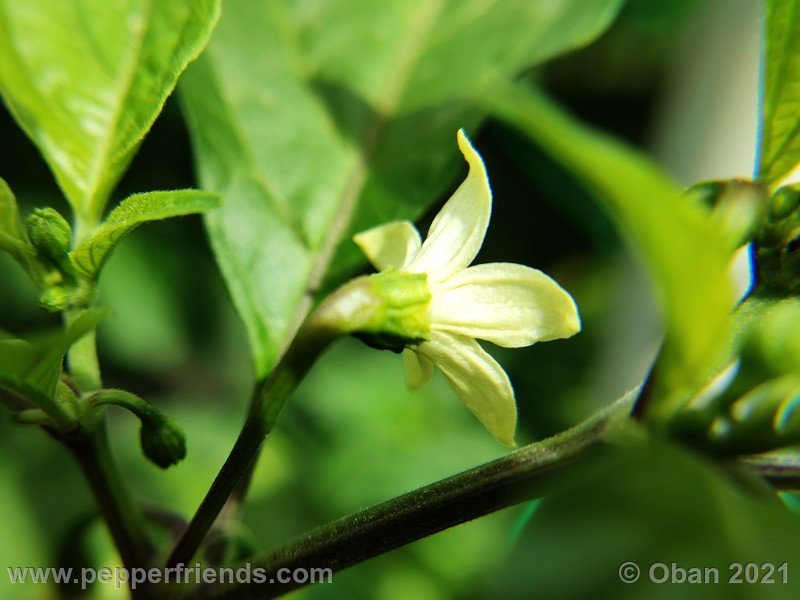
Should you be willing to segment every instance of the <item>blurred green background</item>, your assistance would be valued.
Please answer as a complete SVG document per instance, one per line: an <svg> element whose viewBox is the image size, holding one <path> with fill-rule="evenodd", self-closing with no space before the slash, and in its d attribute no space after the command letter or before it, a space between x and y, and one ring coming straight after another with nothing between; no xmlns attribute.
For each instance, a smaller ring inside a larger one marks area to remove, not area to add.
<svg viewBox="0 0 800 600"><path fill-rule="evenodd" d="M114 412L111 440L138 496L187 515L196 508L228 452L242 422L253 380L247 340L208 247L200 218L193 217L144 226L122 244L103 273L100 294L115 316L100 328L100 353L106 386L133 390L179 420L188 434L189 458L164 473L141 458L133 418ZM495 194L493 221L478 262L515 261L545 270L574 295L585 327L578 337L511 352L491 349L507 369L516 388L521 420L518 442L526 443L560 431L615 399L640 381L659 343L660 329L645 275L603 211L564 170L501 125L489 121L474 141L485 158ZM257 468L241 534L257 549L266 549L309 528L504 454L439 377L422 393L410 393L404 388L402 365L395 357L347 340L324 356L286 410ZM711 176L749 175L754 142L757 57L757 11L751 0L630 0L613 27L592 44L529 75L584 120L648 150L683 183ZM665 514L685 516L699 539L716 525L705 519L715 508L697 499L704 473L675 478L672 459L666 474L640 486L628 478L616 503L596 487L568 491L562 503L520 506L462 526L335 575L335 584L301 591L296 596L401 598L584 597L596 589L623 598L616 583L616 557L670 545L669 535L682 536L681 528L662 527ZM91 497L69 456L37 430L17 428L0 419L0 562L4 565L115 565L113 550L93 514ZM169 101L116 193L116 199L138 191L195 186L188 135L175 99ZM50 205L67 212L52 178L35 149L5 112L0 112L0 168L25 210ZM57 325L56 319L37 308L37 294L15 262L0 255L0 327L18 336ZM0 598L43 598L80 591L14 587L0 576ZM92 590L91 598L123 597L108 586ZM667 493L682 503L663 507L650 501ZM711 532L707 549L685 542L700 555L717 552ZM580 519L606 524L587 533ZM626 465L634 474L643 464Z"/></svg>

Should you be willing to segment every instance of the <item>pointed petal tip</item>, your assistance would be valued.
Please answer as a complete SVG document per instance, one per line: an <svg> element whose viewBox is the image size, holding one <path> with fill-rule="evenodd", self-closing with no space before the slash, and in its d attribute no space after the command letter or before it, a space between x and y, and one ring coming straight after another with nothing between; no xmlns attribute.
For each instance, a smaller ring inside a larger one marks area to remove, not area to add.
<svg viewBox="0 0 800 600"><path fill-rule="evenodd" d="M512 437L497 437L498 441L504 445L508 447L513 449L517 448L517 444L515 439L512 435Z"/></svg>
<svg viewBox="0 0 800 600"><path fill-rule="evenodd" d="M491 215L492 201L491 187L483 160L470 142L463 130L459 130L457 138L459 148L468 164L469 168L466 178L445 204L434 219L419 253L407 266L413 272L426 272L432 280L441 281L468 266L476 257L483 242Z"/></svg>
<svg viewBox="0 0 800 600"><path fill-rule="evenodd" d="M510 448L516 448L517 444L515 439L517 419L516 399L513 399L513 414L505 419L495 422L491 427L487 427L492 435L502 444ZM512 397L513 398L513 390Z"/></svg>
<svg viewBox="0 0 800 600"><path fill-rule="evenodd" d="M462 126L457 132L457 142L463 153L463 147L465 144L471 146L470 140L466 133L465 129Z"/></svg>
<svg viewBox="0 0 800 600"><path fill-rule="evenodd" d="M491 190L489 184L484 161L477 151L463 128L460 128L457 134L457 141L459 149L470 167L470 175L474 173L483 179L491 197Z"/></svg>

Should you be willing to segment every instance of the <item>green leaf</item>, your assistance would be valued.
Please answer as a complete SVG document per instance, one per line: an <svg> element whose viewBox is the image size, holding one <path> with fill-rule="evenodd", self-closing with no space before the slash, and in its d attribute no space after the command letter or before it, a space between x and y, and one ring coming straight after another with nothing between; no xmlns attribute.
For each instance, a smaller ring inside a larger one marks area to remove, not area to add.
<svg viewBox="0 0 800 600"><path fill-rule="evenodd" d="M103 320L107 317L107 310L91 310L83 313L64 331L47 335L33 342L17 339L0 339L0 385L9 389L38 401L50 399L54 396L60 375L63 359L70 347L78 340L91 331Z"/></svg>
<svg viewBox="0 0 800 600"><path fill-rule="evenodd" d="M19 213L15 197L5 180L0 177L0 249L10 252L13 256L18 256L27 245L19 217Z"/></svg>
<svg viewBox="0 0 800 600"><path fill-rule="evenodd" d="M92 233L91 237L80 244L71 254L73 262L80 272L91 281L98 277L103 265L121 238L141 224L147 222L209 211L219 206L219 199L217 195L194 190L159 191L135 194L125 200L111 212L103 224Z"/></svg>
<svg viewBox="0 0 800 600"><path fill-rule="evenodd" d="M43 154L74 210L91 225L100 219L108 197L188 63L202 51L218 17L220 0L82 0L78 2L55 0L0 0L0 92L12 114Z"/></svg>
<svg viewBox="0 0 800 600"><path fill-rule="evenodd" d="M666 329L666 340L660 356L655 379L664 413L670 413L685 396L706 381L711 364L716 362L729 337L729 315L734 301L727 266L730 256L724 234L713 226L707 210L681 197L678 188L654 164L633 150L602 134L584 127L535 90L520 84L497 95L494 115L520 130L561 162L596 192L621 229L645 260L660 296Z"/></svg>
<svg viewBox="0 0 800 600"><path fill-rule="evenodd" d="M358 231L397 218L416 218L452 185L462 166L454 137L461 126L474 131L486 113L473 101L532 65L591 40L610 23L622 3L618 0L519 0L497 3L485 0L412 2L393 0L378 2L325 1L308 5L291 1L239 0L228 5L206 53L187 72L181 86L203 187L225 194L225 206L206 218L212 245L251 340L258 374L268 371L320 288L334 284L364 262L349 236Z"/></svg>
<svg viewBox="0 0 800 600"><path fill-rule="evenodd" d="M765 0L763 63L763 97L761 109L761 119L758 166L758 177L768 183L778 180L794 168L800 161L800 0Z"/></svg>

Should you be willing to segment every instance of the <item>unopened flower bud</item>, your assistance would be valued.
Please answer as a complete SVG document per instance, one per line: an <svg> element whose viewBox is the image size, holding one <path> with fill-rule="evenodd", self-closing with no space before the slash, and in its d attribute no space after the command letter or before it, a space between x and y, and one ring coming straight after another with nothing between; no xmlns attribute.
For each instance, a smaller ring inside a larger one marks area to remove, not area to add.
<svg viewBox="0 0 800 600"><path fill-rule="evenodd" d="M69 251L71 242L72 232L69 223L55 210L51 208L36 209L28 218L26 223L29 238L34 247L42 254L58 264L64 259Z"/></svg>
<svg viewBox="0 0 800 600"><path fill-rule="evenodd" d="M160 467L164 469L181 461L186 455L186 442L185 435L176 420L160 414L156 416L149 417L143 420L140 432L140 440L142 449L147 458Z"/></svg>
<svg viewBox="0 0 800 600"><path fill-rule="evenodd" d="M50 312L60 312L65 310L69 305L69 296L67 292L63 287L57 286L47 288L40 296L39 301L43 308Z"/></svg>
<svg viewBox="0 0 800 600"><path fill-rule="evenodd" d="M795 185L785 186L780 188L774 193L770 199L770 206L769 215L771 220L776 221L781 220L785 218L795 211L800 203L800 189Z"/></svg>
<svg viewBox="0 0 800 600"><path fill-rule="evenodd" d="M732 180L728 181L711 181L697 184L686 192L711 208L711 218L723 232L730 241L731 249L735 249L752 240L763 223L767 209L767 191L760 183L742 180Z"/></svg>

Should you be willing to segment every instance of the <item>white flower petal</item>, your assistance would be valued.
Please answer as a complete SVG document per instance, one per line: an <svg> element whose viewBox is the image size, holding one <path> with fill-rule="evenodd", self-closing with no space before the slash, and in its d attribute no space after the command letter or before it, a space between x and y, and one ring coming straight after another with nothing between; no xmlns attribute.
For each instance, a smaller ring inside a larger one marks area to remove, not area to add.
<svg viewBox="0 0 800 600"><path fill-rule="evenodd" d="M419 253L407 266L408 271L427 273L430 281L441 281L469 265L475 258L483 242L490 218L492 198L485 167L480 156L471 145L463 130L458 131L458 145L469 165L469 174L435 218Z"/></svg>
<svg viewBox="0 0 800 600"><path fill-rule="evenodd" d="M507 375L500 365L471 338L455 334L435 332L430 340L419 345L417 352L426 356L438 367L449 383L466 405L499 441L510 446L514 446L514 433L516 425L516 406L513 389Z"/></svg>
<svg viewBox="0 0 800 600"><path fill-rule="evenodd" d="M421 246L420 234L410 221L394 221L353 235L353 240L376 268L381 271L390 268L400 269L418 252Z"/></svg>
<svg viewBox="0 0 800 600"><path fill-rule="evenodd" d="M429 384L433 377L435 369L434 365L428 358L409 349L405 349L402 353L406 369L407 383L408 388L412 390L418 390L423 388Z"/></svg>
<svg viewBox="0 0 800 600"><path fill-rule="evenodd" d="M467 268L432 289L431 318L433 327L485 340L506 347L523 347L537 342L570 337L580 330L580 321L575 303L571 296L552 279L540 271L521 265L509 263L491 263Z"/></svg>

